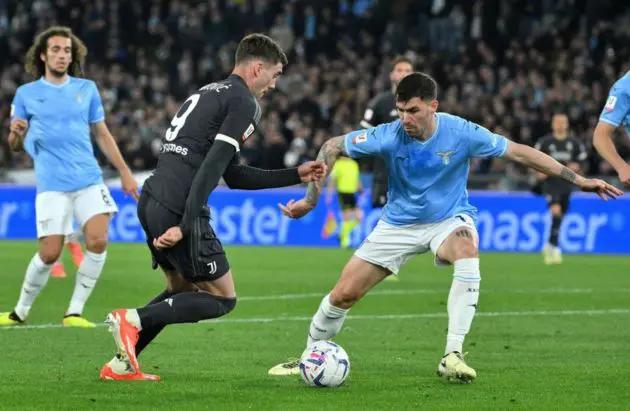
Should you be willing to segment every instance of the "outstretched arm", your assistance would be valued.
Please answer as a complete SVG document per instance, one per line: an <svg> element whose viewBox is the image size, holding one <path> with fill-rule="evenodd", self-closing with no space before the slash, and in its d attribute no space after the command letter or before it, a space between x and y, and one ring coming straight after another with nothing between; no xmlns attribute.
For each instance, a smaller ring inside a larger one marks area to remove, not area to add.
<svg viewBox="0 0 630 411"><path fill-rule="evenodd" d="M321 178L309 183L305 199L306 203L313 208L316 206L325 183L327 177L330 173L337 158L341 155L347 155L344 148L345 143L344 136L337 136L325 142L318 153L317 160L323 161L327 167L327 171Z"/></svg>
<svg viewBox="0 0 630 411"><path fill-rule="evenodd" d="M614 144L612 137L616 127L609 123L601 121L596 126L593 137L593 145L597 151L606 161L612 165L617 172L622 183L630 186L630 166L619 154Z"/></svg>
<svg viewBox="0 0 630 411"><path fill-rule="evenodd" d="M252 167L236 163L232 163L226 170L223 177L229 188L234 189L254 190L270 188L285 187L300 184L301 180L297 168L293 168L276 170L268 170Z"/></svg>
<svg viewBox="0 0 630 411"><path fill-rule="evenodd" d="M237 163L233 163L228 167L223 176L224 179L229 188L234 189L256 190L260 189L284 187L296 185L305 182L309 182L320 177L325 173L325 167L323 162L317 162L311 161L303 164L300 167L276 170L268 170L252 167Z"/></svg>
<svg viewBox="0 0 630 411"><path fill-rule="evenodd" d="M325 142L318 153L317 160L323 161L326 167L326 171L319 178L308 184L307 191L305 197L297 202L291 201L286 205L278 204L286 216L294 218L300 218L312 210L316 206L322 192L327 176L331 171L336 160L341 155L348 155L345 150L345 136L337 136Z"/></svg>
<svg viewBox="0 0 630 411"><path fill-rule="evenodd" d="M596 192L602 199L615 198L623 193L619 190L611 185L601 180L595 179L587 179L558 162L551 157L529 146L512 142L509 142L507 149L503 157L523 164L547 175L559 177L576 185L583 191Z"/></svg>

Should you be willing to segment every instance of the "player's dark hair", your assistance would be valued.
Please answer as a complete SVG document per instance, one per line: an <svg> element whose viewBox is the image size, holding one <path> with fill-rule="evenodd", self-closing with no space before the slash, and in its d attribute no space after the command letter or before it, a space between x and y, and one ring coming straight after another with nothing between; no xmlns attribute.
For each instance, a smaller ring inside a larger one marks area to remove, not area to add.
<svg viewBox="0 0 630 411"><path fill-rule="evenodd" d="M407 101L415 97L417 97L424 101L437 99L437 83L432 77L425 73L419 72L415 72L408 75L401 80L396 90L396 101Z"/></svg>
<svg viewBox="0 0 630 411"><path fill-rule="evenodd" d="M47 52L48 41L51 37L58 36L69 38L71 39L71 46L72 62L68 68L68 74L72 76L79 77L83 77L83 66L88 50L84 43L72 32L71 28L62 26L54 26L37 35L32 46L28 49L25 59L25 70L36 78L45 75L45 62L41 60L40 55Z"/></svg>
<svg viewBox="0 0 630 411"><path fill-rule="evenodd" d="M271 38L263 34L258 33L254 33L246 36L241 40L237 47L235 57L235 65L241 64L253 59L261 59L268 63L275 64L280 63L284 66L289 62L286 55L278 43Z"/></svg>
<svg viewBox="0 0 630 411"><path fill-rule="evenodd" d="M405 63L409 64L412 68L412 71L414 66L412 61L411 59L407 57L402 55L397 55L399 56L394 57L391 63L390 71L394 70L398 64Z"/></svg>

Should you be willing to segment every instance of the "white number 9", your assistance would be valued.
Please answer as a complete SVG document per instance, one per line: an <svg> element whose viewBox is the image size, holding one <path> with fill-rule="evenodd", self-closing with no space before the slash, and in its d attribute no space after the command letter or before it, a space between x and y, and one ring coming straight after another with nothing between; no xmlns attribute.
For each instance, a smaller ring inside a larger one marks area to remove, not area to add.
<svg viewBox="0 0 630 411"><path fill-rule="evenodd" d="M165 137L166 141L172 141L177 138L178 133L184 125L187 118L197 105L200 98L200 94L193 94L184 102L177 113L173 118L170 124L170 127L166 130ZM182 109L188 104L186 109L182 114Z"/></svg>

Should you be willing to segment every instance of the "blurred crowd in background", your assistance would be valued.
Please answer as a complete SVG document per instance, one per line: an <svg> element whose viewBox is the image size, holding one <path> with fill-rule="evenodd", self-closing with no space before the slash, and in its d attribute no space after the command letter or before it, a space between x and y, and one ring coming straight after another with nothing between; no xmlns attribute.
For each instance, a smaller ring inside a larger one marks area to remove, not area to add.
<svg viewBox="0 0 630 411"><path fill-rule="evenodd" d="M6 144L10 105L16 87L31 80L23 69L23 58L36 33L52 25L69 25L89 48L85 75L97 82L107 113L107 122L130 166L137 170L152 170L167 125L183 100L202 85L227 77L232 67L236 44L245 33L264 32L279 41L291 60L279 82L276 91L262 99L263 117L254 138L249 138L242 152L243 162L265 168L283 168L314 158L324 140L357 128L370 99L389 87L390 62L395 55L403 55L415 62L415 69L430 73L439 83L440 110L462 115L512 139L532 145L549 132L552 113L562 111L570 117L572 134L584 140L591 156L585 165L587 174L614 175L610 167L592 150L592 133L612 83L630 67L630 2L609 0L213 0L80 1L70 0L0 0L0 125L4 131L0 148L0 170L32 167L27 155L10 153ZM521 181L525 171L497 159L473 163L473 175L496 186L495 176L503 176L501 184L510 189L510 181ZM619 148L623 156L630 159L629 139L619 135ZM369 161L363 167L369 172Z"/></svg>

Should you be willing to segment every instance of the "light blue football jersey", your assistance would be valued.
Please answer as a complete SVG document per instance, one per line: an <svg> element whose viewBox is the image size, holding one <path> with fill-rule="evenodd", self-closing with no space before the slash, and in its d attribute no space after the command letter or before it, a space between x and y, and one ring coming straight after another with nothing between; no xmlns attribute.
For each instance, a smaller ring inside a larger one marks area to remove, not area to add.
<svg viewBox="0 0 630 411"><path fill-rule="evenodd" d="M628 136L630 136L630 72L627 72L626 74L615 82L611 88L605 105L600 115L600 121L613 125L615 127L623 126Z"/></svg>
<svg viewBox="0 0 630 411"><path fill-rule="evenodd" d="M69 77L67 81L60 85L51 84L43 78L23 85L18 88L11 107L11 119L20 118L29 121L29 128L24 144L26 152L33 158L38 192L53 191L71 192L102 182L102 173L94 154L90 134L90 125L105 120L101 98L95 83L91 80Z"/></svg>
<svg viewBox="0 0 630 411"><path fill-rule="evenodd" d="M421 224L434 223L459 214L466 214L476 220L477 210L468 201L467 183L471 157L500 157L507 151L508 141L505 137L493 133L481 126L457 116L444 113L436 113L436 129L431 137L423 142L412 138L405 132L400 120L363 130L353 131L345 136L345 150L353 159L365 156L380 156L386 161L389 177L388 200L383 210L382 219L391 225Z"/></svg>

